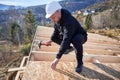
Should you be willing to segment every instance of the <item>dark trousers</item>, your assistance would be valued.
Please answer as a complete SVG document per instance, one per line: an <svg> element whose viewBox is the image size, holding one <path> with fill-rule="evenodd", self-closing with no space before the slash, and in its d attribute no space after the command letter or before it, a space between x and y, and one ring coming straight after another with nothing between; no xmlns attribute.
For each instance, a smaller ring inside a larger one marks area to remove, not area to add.
<svg viewBox="0 0 120 80"><path fill-rule="evenodd" d="M77 66L81 66L83 63L82 58L83 60L83 45L87 40L87 36L86 35L78 34L76 35L72 38L71 44L72 42L73 45L75 50L77 62ZM61 44L62 40L59 36L54 36L53 38L52 36L52 41L58 44L59 46Z"/></svg>

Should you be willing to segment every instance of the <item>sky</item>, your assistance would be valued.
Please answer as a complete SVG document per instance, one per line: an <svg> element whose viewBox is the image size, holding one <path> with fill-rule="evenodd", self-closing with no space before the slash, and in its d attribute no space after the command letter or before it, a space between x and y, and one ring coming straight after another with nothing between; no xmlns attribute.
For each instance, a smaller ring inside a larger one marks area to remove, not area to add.
<svg viewBox="0 0 120 80"><path fill-rule="evenodd" d="M59 0L0 0L0 4L12 5L19 6L28 7L29 6L33 6L45 4L51 1L61 1Z"/></svg>

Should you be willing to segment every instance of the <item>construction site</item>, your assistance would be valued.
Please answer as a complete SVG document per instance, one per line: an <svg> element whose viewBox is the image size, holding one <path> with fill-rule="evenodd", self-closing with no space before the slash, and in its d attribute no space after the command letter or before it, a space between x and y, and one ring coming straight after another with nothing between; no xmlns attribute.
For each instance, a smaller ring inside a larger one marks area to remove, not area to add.
<svg viewBox="0 0 120 80"><path fill-rule="evenodd" d="M15 80L120 80L120 42L116 40L109 38L105 36L97 35L99 34L88 33L88 38L87 42L83 45L84 52L83 53L83 61L84 63L82 72L79 74L74 71L76 66L76 61L75 52L73 51L66 55L63 55L55 70L51 69L50 65L51 63L55 58L60 46L54 43L52 43L52 45L48 47L43 45L39 49L38 44L41 39L44 42L50 39L52 33L54 29L49 27L39 26L38 26L34 37L29 55L30 56L24 56L20 66L16 68L12 68L8 69L8 72L18 71L15 77Z"/></svg>

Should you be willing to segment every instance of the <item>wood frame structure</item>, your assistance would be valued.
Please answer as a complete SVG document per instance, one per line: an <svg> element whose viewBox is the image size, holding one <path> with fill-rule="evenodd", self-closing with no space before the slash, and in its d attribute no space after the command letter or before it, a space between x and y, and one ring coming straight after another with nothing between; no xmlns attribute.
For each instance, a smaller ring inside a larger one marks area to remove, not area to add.
<svg viewBox="0 0 120 80"><path fill-rule="evenodd" d="M34 40L33 40L29 56L24 57L21 63L20 68L9 69L8 72L13 71L18 71L17 75L15 79L16 80L18 80L20 74L24 72L25 67L23 67L25 63L26 59L27 60L27 64L29 64L30 61L52 61L54 59L57 52L55 52L54 48L53 51L52 52L52 48L57 47L56 48L57 50L58 46L56 45L54 45L54 47L52 47L47 51L42 51L42 48L41 50L37 49L36 49L38 41L40 40L38 39L45 40L46 40L50 37L51 33L49 32L50 33L46 33L43 31L48 30L46 31L53 30L52 28L48 28L40 26L41 27L37 27L36 34L35 32ZM83 57L83 61L85 62L94 63L120 63L120 56L103 55L97 55L97 54L95 55L87 53L87 55L86 53ZM76 55L70 54L68 55L64 55L61 60L62 61L70 62L74 62L76 61L75 56ZM44 49L45 50L45 46Z"/></svg>

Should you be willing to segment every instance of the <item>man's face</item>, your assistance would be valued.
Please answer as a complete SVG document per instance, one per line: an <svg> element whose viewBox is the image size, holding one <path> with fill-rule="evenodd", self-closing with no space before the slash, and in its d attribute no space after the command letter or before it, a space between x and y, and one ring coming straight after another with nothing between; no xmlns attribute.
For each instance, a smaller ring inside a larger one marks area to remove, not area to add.
<svg viewBox="0 0 120 80"><path fill-rule="evenodd" d="M50 18L53 22L57 24L59 21L61 17L61 11L56 11Z"/></svg>

